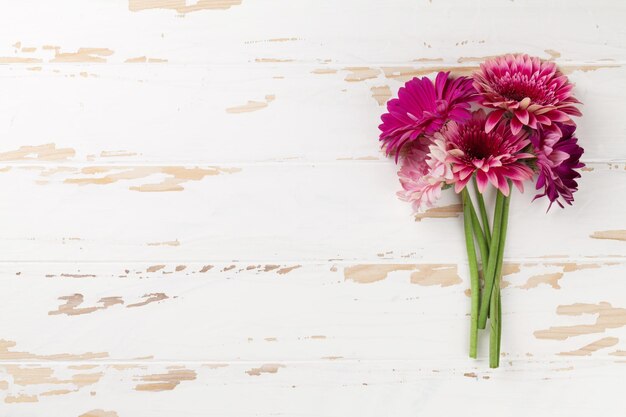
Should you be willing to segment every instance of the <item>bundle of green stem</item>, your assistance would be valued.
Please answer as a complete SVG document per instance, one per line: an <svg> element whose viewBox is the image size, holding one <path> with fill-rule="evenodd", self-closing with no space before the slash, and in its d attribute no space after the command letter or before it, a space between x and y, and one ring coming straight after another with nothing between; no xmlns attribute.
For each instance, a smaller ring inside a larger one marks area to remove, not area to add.
<svg viewBox="0 0 626 417"><path fill-rule="evenodd" d="M477 358L478 329L486 329L488 317L490 324L489 363L491 368L499 367L502 323L500 285L504 251L507 229L510 196L505 196L498 189L493 216L493 228L490 229L488 216L483 196L478 190L474 178L474 187L480 215L480 220L466 186L462 192L465 237L470 270L471 294L471 320L470 343L470 357ZM480 253L480 270L476 250L476 242ZM481 287L481 274L483 284Z"/></svg>

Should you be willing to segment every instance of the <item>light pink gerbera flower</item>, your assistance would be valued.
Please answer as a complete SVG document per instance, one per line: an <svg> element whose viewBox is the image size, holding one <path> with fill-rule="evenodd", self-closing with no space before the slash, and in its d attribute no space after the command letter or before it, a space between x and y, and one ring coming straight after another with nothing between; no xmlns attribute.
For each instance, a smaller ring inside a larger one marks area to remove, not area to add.
<svg viewBox="0 0 626 417"><path fill-rule="evenodd" d="M503 117L510 117L511 131L516 135L524 125L536 130L539 125L550 125L555 122L560 122L566 124L575 125L569 116L581 116L580 112L574 105L580 103L572 94L573 84L569 83L568 78L559 71L555 63L541 60L524 54L513 55L509 54L488 60L480 66L480 70L474 74L474 86L481 96L480 104L495 109L489 116L485 127L488 133Z"/></svg>
<svg viewBox="0 0 626 417"><path fill-rule="evenodd" d="M412 203L413 208L416 212L426 207L432 207L435 201L440 198L443 185L448 181L451 181L453 177L449 164L445 163L446 155L446 147L445 142L441 139L433 139L430 144L424 143L418 143L411 147L403 159L401 169L398 173L403 190L396 194L403 200Z"/></svg>
<svg viewBox="0 0 626 417"><path fill-rule="evenodd" d="M486 115L483 109L473 112L471 120L464 124L453 122L449 123L441 133L434 135L444 138L448 145L448 154L446 161L452 164L453 179L456 193L460 192L475 173L479 190L483 194L489 181L507 197L509 193L509 186L507 180L511 180L523 192L523 182L533 177L533 171L521 161L535 156L522 150L530 144L527 132L512 133L508 123L502 123L489 132L485 132Z"/></svg>
<svg viewBox="0 0 626 417"><path fill-rule="evenodd" d="M378 125L381 131L380 138L388 155L395 153L397 162L401 148L406 144L416 140L423 135L431 135L442 128L448 119L463 122L470 118L470 103L477 100L476 92L473 87L471 78L466 77L450 78L448 72L439 72L434 83L428 77L414 78L406 83L404 87L399 89L398 98L388 101L387 106L388 112L381 116L382 124Z"/></svg>

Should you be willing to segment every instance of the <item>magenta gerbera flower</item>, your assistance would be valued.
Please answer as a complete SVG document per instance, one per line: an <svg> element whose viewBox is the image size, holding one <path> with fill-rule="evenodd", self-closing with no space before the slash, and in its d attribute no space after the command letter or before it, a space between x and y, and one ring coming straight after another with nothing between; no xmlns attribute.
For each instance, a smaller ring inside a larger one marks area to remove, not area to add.
<svg viewBox="0 0 626 417"><path fill-rule="evenodd" d="M448 145L448 156L445 160L452 164L453 180L456 193L460 192L475 173L478 187L480 192L484 192L489 181L507 197L509 193L509 186L507 180L511 180L523 192L523 181L530 179L534 173L530 167L523 162L524 159L535 158L532 154L523 151L529 145L530 141L526 132L512 133L508 123L502 123L488 133L485 129L485 125L487 118L483 109L473 112L470 120L463 125L452 121L439 133L435 134L436 138L440 136L444 138Z"/></svg>
<svg viewBox="0 0 626 417"><path fill-rule="evenodd" d="M435 201L440 198L443 185L453 178L449 164L445 162L446 156L446 146L443 139L428 139L430 143L423 142L417 143L410 147L402 161L402 166L398 174L403 190L397 193L400 199L412 203L413 208L416 212L426 207L432 207Z"/></svg>
<svg viewBox="0 0 626 417"><path fill-rule="evenodd" d="M568 78L559 71L555 63L541 60L524 54L513 55L509 54L488 60L480 66L480 71L474 74L474 86L481 96L480 103L495 110L489 114L485 129L489 131L504 117L510 118L511 131L516 135L524 125L536 130L540 125L550 125L555 122L575 125L569 116L581 116L580 112L574 105L580 103L572 94L573 84L569 83Z"/></svg>
<svg viewBox="0 0 626 417"><path fill-rule="evenodd" d="M555 201L563 209L562 200L570 206L574 200L573 195L578 186L576 179L582 175L576 170L586 166L579 160L585 150L577 144L578 140L574 135L575 126L556 124L549 129L541 129L530 137L537 154L537 165L539 172L535 189L543 189L543 193L536 195L535 199L545 196L550 200L549 209Z"/></svg>
<svg viewBox="0 0 626 417"><path fill-rule="evenodd" d="M448 72L438 72L434 85L428 77L414 78L406 83L404 87L399 89L398 98L388 101L387 106L388 113L381 115L382 124L378 126L382 132L379 136L388 155L395 153L397 161L401 149L404 145L417 139L423 135L431 135L441 129L448 119L463 123L470 118L470 103L477 100L476 92L473 87L471 78L466 77L450 78Z"/></svg>

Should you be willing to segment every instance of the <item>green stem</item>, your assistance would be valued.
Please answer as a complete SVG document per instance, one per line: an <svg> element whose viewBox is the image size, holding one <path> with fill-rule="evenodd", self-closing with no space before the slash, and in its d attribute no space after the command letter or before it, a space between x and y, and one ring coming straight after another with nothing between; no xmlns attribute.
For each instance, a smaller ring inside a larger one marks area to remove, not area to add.
<svg viewBox="0 0 626 417"><path fill-rule="evenodd" d="M491 235L489 221L487 213L483 196L480 192L477 185L475 176L473 179L473 183L476 194L482 221L483 227L484 232L485 230L485 239L488 246L490 245L492 236Z"/></svg>
<svg viewBox="0 0 626 417"><path fill-rule="evenodd" d="M493 286L497 263L497 259L500 237L501 219L502 221L504 195L499 190L497 193L494 215L493 231L489 249L489 255L486 272L484 274L484 289L481 300L480 307L478 326L481 329L486 328L487 314L489 312L490 300Z"/></svg>
<svg viewBox="0 0 626 417"><path fill-rule="evenodd" d="M493 290L490 304L491 318L490 349L490 368L497 368L499 365L502 321L500 285L501 275L508 223L508 218L510 203L510 193L504 200L504 204L502 212L497 260Z"/></svg>
<svg viewBox="0 0 626 417"><path fill-rule="evenodd" d="M484 233L474 207L471 201L470 197L468 192L467 197L469 203L470 209L474 234L478 243L480 253L481 257L481 261L483 265L483 274L484 272L484 266L488 259L489 253Z"/></svg>
<svg viewBox="0 0 626 417"><path fill-rule="evenodd" d="M498 306L499 302L499 293L500 291L499 284L497 281L493 287L490 302L491 317L490 318L490 328L489 351L489 364L490 368L497 368L499 365L498 343L499 339L500 319L498 312L499 310Z"/></svg>
<svg viewBox="0 0 626 417"><path fill-rule="evenodd" d="M477 358L478 311L479 311L480 292L478 270L474 240L472 233L472 218L471 214L472 204L466 189L464 189L462 195L464 214L464 228L466 243L470 272L471 302L471 318L470 341L470 357Z"/></svg>

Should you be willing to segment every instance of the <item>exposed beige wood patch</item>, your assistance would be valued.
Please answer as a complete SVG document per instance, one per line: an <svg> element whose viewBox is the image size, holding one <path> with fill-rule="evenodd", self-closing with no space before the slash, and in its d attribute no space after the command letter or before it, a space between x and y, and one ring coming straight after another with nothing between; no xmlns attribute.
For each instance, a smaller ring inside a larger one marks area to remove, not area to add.
<svg viewBox="0 0 626 417"><path fill-rule="evenodd" d="M0 57L0 64L23 64L36 63L40 63L43 61L42 60L38 58L24 57L19 57L15 56L13 57L9 56L7 57Z"/></svg>
<svg viewBox="0 0 626 417"><path fill-rule="evenodd" d="M585 72L595 71L601 69L612 68L616 68L620 66L619 64L615 63L613 64L600 64L578 65L563 65L559 66L559 68L563 74L569 75L570 74L578 71Z"/></svg>
<svg viewBox="0 0 626 417"><path fill-rule="evenodd" d="M481 63L485 61L486 60L492 59L497 57L501 55L487 55L485 56L473 56L461 57L457 59L458 64L459 63ZM511 52L512 54L516 54L520 52Z"/></svg>
<svg viewBox="0 0 626 417"><path fill-rule="evenodd" d="M585 324L569 326L557 326L544 330L539 330L534 332L535 337L540 339L564 340L570 337L587 334L601 333L609 329L617 328L626 326L626 309L614 307L609 302L601 302L597 304L588 304L580 303L558 306L557 310L557 314L562 315L577 316L585 314L593 314L597 315L595 324Z"/></svg>
<svg viewBox="0 0 626 417"><path fill-rule="evenodd" d="M152 294L147 294L143 296L145 299L144 301L132 304L127 305L127 308L137 307L144 306L151 303L156 302L170 298L166 294L162 293L150 293Z"/></svg>
<svg viewBox="0 0 626 417"><path fill-rule="evenodd" d="M256 57L255 62L260 63L282 63L293 62L293 59L285 58L257 58Z"/></svg>
<svg viewBox="0 0 626 417"><path fill-rule="evenodd" d="M97 383L103 376L103 372L89 373L75 373L70 376L69 379L65 377L61 378L55 376L54 370L52 368L35 365L4 365L5 368L12 377L15 384L20 386L39 385L72 385L78 389L90 385Z"/></svg>
<svg viewBox="0 0 626 417"><path fill-rule="evenodd" d="M558 355L569 356L588 356L597 351L604 348L615 346L619 341L619 339L614 337L605 337L582 347L574 351L566 352L562 352Z"/></svg>
<svg viewBox="0 0 626 417"><path fill-rule="evenodd" d="M101 305L99 305L88 307L80 307L84 301L84 295L77 293L72 295L59 297L59 300L65 301L65 303L59 306L57 310L50 311L48 315L58 315L63 314L71 316L86 314L92 313L99 310L103 310L116 305L124 305L125 303L122 297L118 296L100 298L97 303ZM140 307L155 302L161 301L169 298L165 293L150 293L142 296L143 301L133 303L126 306L127 308Z"/></svg>
<svg viewBox="0 0 626 417"><path fill-rule="evenodd" d="M57 389L59 390L55 390L45 391L39 394L40 398L42 396L50 396L65 395L76 391L77 390L61 389Z"/></svg>
<svg viewBox="0 0 626 417"><path fill-rule="evenodd" d="M404 270L412 270L416 269L416 265L412 264L362 264L358 265L350 266L344 269L344 279L354 281L358 283L371 283L386 279L389 273Z"/></svg>
<svg viewBox="0 0 626 417"><path fill-rule="evenodd" d="M203 10L228 9L233 6L241 5L242 0L199 0L196 2L189 2L189 6L187 0L129 0L128 7L130 11L135 12L152 9L167 9L174 10L182 14Z"/></svg>
<svg viewBox="0 0 626 417"><path fill-rule="evenodd" d="M126 157L137 156L137 153L124 150L120 150L108 151L104 150L106 151L101 151L100 156L100 157L104 158L113 157Z"/></svg>
<svg viewBox="0 0 626 417"><path fill-rule="evenodd" d="M154 265L147 268L147 272L156 272L166 267L166 265L162 264L158 264L160 265Z"/></svg>
<svg viewBox="0 0 626 417"><path fill-rule="evenodd" d="M501 271L502 276L510 275L521 272L521 264L517 263L509 263L505 262L504 264L503 262L502 273Z"/></svg>
<svg viewBox="0 0 626 417"><path fill-rule="evenodd" d="M301 267L301 265L293 265L295 266L286 267L282 268L277 271L276 272L281 275L287 274L288 273L292 271Z"/></svg>
<svg viewBox="0 0 626 417"><path fill-rule="evenodd" d="M29 403L38 402L38 397L35 395L20 394L16 395L9 395L4 399L5 403Z"/></svg>
<svg viewBox="0 0 626 417"><path fill-rule="evenodd" d="M411 62L427 63L425 62L442 62L444 61L443 58L417 58L419 59L415 59Z"/></svg>
<svg viewBox="0 0 626 417"><path fill-rule="evenodd" d="M457 267L456 265L442 265L435 264L431 265L417 265L417 271L411 273L411 283L426 286L438 285L444 287L460 284L462 281L458 274Z"/></svg>
<svg viewBox="0 0 626 417"><path fill-rule="evenodd" d="M385 105L387 101L391 96L391 91L389 86L385 85L383 86L375 86L371 87L372 97L376 100L379 105Z"/></svg>
<svg viewBox="0 0 626 417"><path fill-rule="evenodd" d="M37 354L26 352L12 351L8 350L16 346L16 342L13 341L0 339L0 360L12 361L23 360L48 360L52 361L56 360L69 361L80 361L107 358L109 355L105 352L101 352L95 353L89 352L81 354L70 354L64 353L60 354L44 355Z"/></svg>
<svg viewBox="0 0 626 417"><path fill-rule="evenodd" d="M17 150L0 153L0 161L18 161L27 160L50 161L57 161L66 160L75 156L75 150L71 148L61 148L57 149L54 143L31 146L22 146Z"/></svg>
<svg viewBox="0 0 626 417"><path fill-rule="evenodd" d="M550 57L551 60L557 59L561 57L561 53L555 50L549 49L545 49L547 50L544 50Z"/></svg>
<svg viewBox="0 0 626 417"><path fill-rule="evenodd" d="M122 300L118 298L118 302L116 303L109 299L109 300L101 299L97 302L102 303L102 306L97 306L77 308L83 304L84 298L82 294L77 293L75 294L66 296L62 296L57 299L61 300L66 302L59 306L57 310L49 311L47 315L58 315L63 314L73 316L75 315L88 314L98 310L105 309L116 304L123 304Z"/></svg>
<svg viewBox="0 0 626 417"><path fill-rule="evenodd" d="M342 69L350 73L345 77L345 81L352 82L357 82L375 78L380 74L380 70L375 68L365 67L347 67Z"/></svg>
<svg viewBox="0 0 626 417"><path fill-rule="evenodd" d="M415 221L419 222L424 219L431 218L454 218L459 217L462 213L463 209L462 204L455 204L439 207L431 208L422 213L415 214Z"/></svg>
<svg viewBox="0 0 626 417"><path fill-rule="evenodd" d="M264 272L268 272L279 268L280 266L281 265L268 264L264 266Z"/></svg>
<svg viewBox="0 0 626 417"><path fill-rule="evenodd" d="M310 71L314 74L333 74L337 73L337 69L327 68L320 68Z"/></svg>
<svg viewBox="0 0 626 417"><path fill-rule="evenodd" d="M155 58L149 58L145 56L138 56L140 57L129 58L125 60L125 63L167 63L168 61L167 59Z"/></svg>
<svg viewBox="0 0 626 417"><path fill-rule="evenodd" d="M594 232L591 236L591 238L598 239L604 239L613 240L626 241L626 230L608 230L604 231L600 231Z"/></svg>
<svg viewBox="0 0 626 417"><path fill-rule="evenodd" d="M452 76L458 76L462 75L467 76L471 75L478 67L477 66L467 67L444 66L434 67L421 67L399 66L392 67L381 67L386 78L393 79L405 82L415 77L425 76L431 74L441 71L450 71Z"/></svg>
<svg viewBox="0 0 626 417"><path fill-rule="evenodd" d="M118 417L118 414L114 411L106 411L102 409L93 409L95 410L88 411L84 413L77 417Z"/></svg>
<svg viewBox="0 0 626 417"><path fill-rule="evenodd" d="M187 369L173 369L164 374L156 374L140 376L138 379L141 383L135 386L135 390L140 391L156 391L154 392L172 390L183 381L191 381L196 379L197 375L195 371Z"/></svg>
<svg viewBox="0 0 626 417"><path fill-rule="evenodd" d="M267 102L251 101L250 100L245 104L240 106L236 106L225 109L229 113L240 113L251 112L259 110L264 108L268 106Z"/></svg>
<svg viewBox="0 0 626 417"><path fill-rule="evenodd" d="M534 288L542 284L546 284L550 286L555 289L560 289L558 282L563 276L563 273L553 273L549 274L545 274L533 276L529 278L525 284L518 287L524 289L529 289Z"/></svg>
<svg viewBox="0 0 626 417"><path fill-rule="evenodd" d="M264 373L269 373L274 374L278 372L279 368L284 368L284 365L278 364L263 364L262 366L248 370L246 373L251 376L259 376Z"/></svg>
<svg viewBox="0 0 626 417"><path fill-rule="evenodd" d="M563 267L563 272L571 272L588 269L594 269L599 268L602 266L598 264L581 264L569 262L570 263L555 263L554 265Z"/></svg>
<svg viewBox="0 0 626 417"><path fill-rule="evenodd" d="M265 101L255 101L249 100L246 104L238 106L230 107L226 109L226 112L234 114L251 112L255 111L260 110L268 106L269 103L275 99L275 95L265 95Z"/></svg>
<svg viewBox="0 0 626 417"><path fill-rule="evenodd" d="M41 49L42 53L40 57L30 56L8 56L0 57L0 64L24 64L49 63L104 63L108 62L107 58L113 55L114 51L108 48L98 47L85 47L79 48L74 52L63 51L60 46L48 45L44 45ZM141 56L131 57L124 60L125 63L167 63L168 59L151 57L143 55ZM21 52L31 54L37 51L38 47L31 47L27 48L22 48ZM90 76L97 77L97 75L84 72L77 73L82 77L86 77ZM26 68L29 70L34 71L42 70L40 66ZM67 74L64 76L75 77L77 74ZM59 74L60 70L53 70Z"/></svg>
<svg viewBox="0 0 626 417"><path fill-rule="evenodd" d="M238 168L222 168L218 167L200 168L198 167L190 168L178 166L157 166L135 167L92 166L80 169L79 173L88 177L76 177L64 179L64 182L69 184L88 185L105 185L115 183L119 181L143 179L153 176L165 178L158 182L138 185L129 187L129 190L143 192L159 192L182 191L184 190L183 184L189 181L198 181L207 176L214 176L226 173L235 173L241 170Z"/></svg>
<svg viewBox="0 0 626 417"><path fill-rule="evenodd" d="M152 242L146 244L149 246L180 246L180 243L177 238L176 240L172 241L156 242Z"/></svg>
<svg viewBox="0 0 626 417"><path fill-rule="evenodd" d="M56 63L60 62L83 63L103 63L107 61L105 57L112 55L115 52L107 48L80 48L75 52L61 52L59 48L55 48L55 57L49 61Z"/></svg>
<svg viewBox="0 0 626 417"><path fill-rule="evenodd" d="M295 37L283 37L281 38L274 38L262 40L247 41L244 43L249 44L259 43L272 42L283 42L296 41L300 40L299 38Z"/></svg>
<svg viewBox="0 0 626 417"><path fill-rule="evenodd" d="M229 364L223 363L209 363L207 364L202 364L202 366L211 369L216 369L225 368L229 366Z"/></svg>

